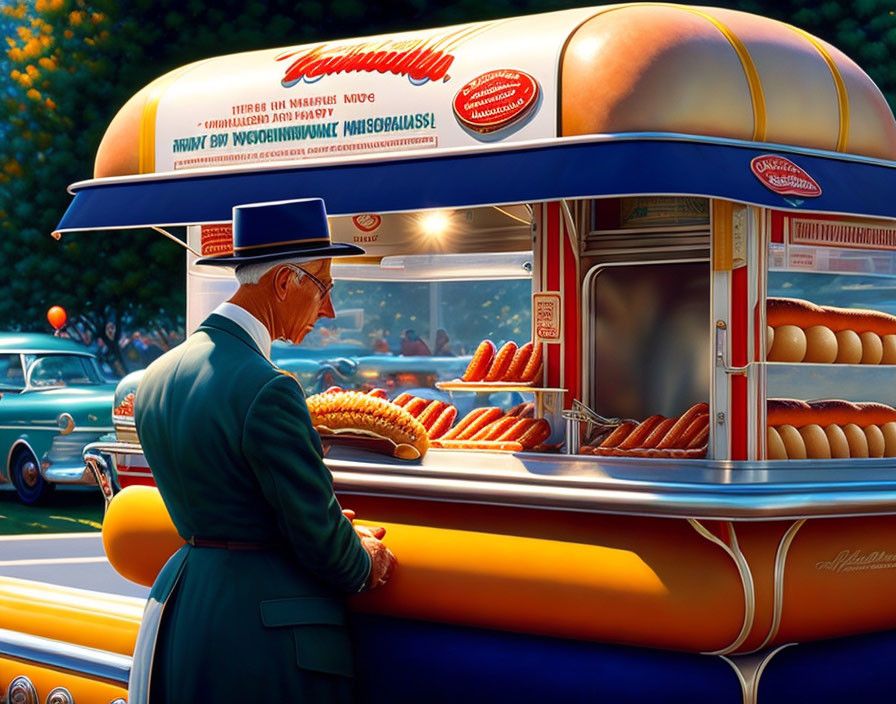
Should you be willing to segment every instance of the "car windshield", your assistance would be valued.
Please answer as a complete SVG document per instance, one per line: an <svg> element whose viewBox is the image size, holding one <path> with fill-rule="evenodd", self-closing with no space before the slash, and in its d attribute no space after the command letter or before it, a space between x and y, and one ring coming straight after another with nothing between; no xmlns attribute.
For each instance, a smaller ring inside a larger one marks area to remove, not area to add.
<svg viewBox="0 0 896 704"><path fill-rule="evenodd" d="M72 354L53 354L25 354L26 379L32 387L42 388L47 387L77 385L95 385L105 383L93 359L87 356Z"/></svg>

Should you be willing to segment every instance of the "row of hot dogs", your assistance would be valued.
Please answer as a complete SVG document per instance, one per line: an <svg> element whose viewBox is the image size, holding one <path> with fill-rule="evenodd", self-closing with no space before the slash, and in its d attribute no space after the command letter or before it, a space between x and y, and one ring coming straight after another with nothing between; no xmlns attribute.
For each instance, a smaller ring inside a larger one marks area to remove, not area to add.
<svg viewBox="0 0 896 704"><path fill-rule="evenodd" d="M693 406L680 416L667 418L660 415L653 415L641 422L627 421L614 428L603 431L580 448L581 454L591 454L603 456L636 457L701 458L706 456L709 433L709 409L707 403L700 403Z"/></svg>
<svg viewBox="0 0 896 704"><path fill-rule="evenodd" d="M479 382L532 383L538 381L543 374L542 346L529 342L519 347L512 341L505 343L499 350L491 340L484 340L478 346L461 379L464 382Z"/></svg>
<svg viewBox="0 0 896 704"><path fill-rule="evenodd" d="M551 427L547 420L530 417L534 410L533 403L523 403L506 413L499 408L493 407L477 408L465 416L458 424L442 437L432 442L433 447L445 449L471 449L519 452L525 450L537 451L545 449L542 445L551 435Z"/></svg>
<svg viewBox="0 0 896 704"><path fill-rule="evenodd" d="M819 459L896 457L896 409L880 403L853 403L841 400L829 400L809 402L787 399L769 399L767 407L767 457L771 460L794 459ZM581 448L580 453L604 456L640 457L701 458L706 456L709 431L708 405L702 402L692 407L680 417L670 418L654 415L639 423L632 421L602 431Z"/></svg>
<svg viewBox="0 0 896 704"><path fill-rule="evenodd" d="M852 403L840 400L830 400L810 402L779 399L769 399L767 415L767 455L769 459L816 459L896 457L896 409L879 403Z"/></svg>
<svg viewBox="0 0 896 704"><path fill-rule="evenodd" d="M393 402L418 419L428 431L431 447L443 449L469 449L507 451L539 450L541 445L550 435L550 425L545 419L534 419L534 402L522 403L506 412L496 407L484 407L473 409L455 425L450 427L457 414L456 407L441 401L431 401L405 393L395 398Z"/></svg>
<svg viewBox="0 0 896 704"><path fill-rule="evenodd" d="M404 454L399 448L397 456L413 459L426 453L429 448L508 451L540 451L548 449L544 444L551 434L550 424L546 420L534 418L534 404L530 402L520 404L506 413L498 407L475 408L456 424L457 407L441 400L429 400L404 392L391 401L385 398L385 391L377 389L367 393L330 387L326 392L308 397L307 402L313 425L324 435L336 431L354 431L390 440L398 447L406 446L414 449Z"/></svg>
<svg viewBox="0 0 896 704"><path fill-rule="evenodd" d="M896 364L896 317L879 311L838 308L818 305L800 299L768 298L767 305L766 359L772 362L858 364Z"/></svg>

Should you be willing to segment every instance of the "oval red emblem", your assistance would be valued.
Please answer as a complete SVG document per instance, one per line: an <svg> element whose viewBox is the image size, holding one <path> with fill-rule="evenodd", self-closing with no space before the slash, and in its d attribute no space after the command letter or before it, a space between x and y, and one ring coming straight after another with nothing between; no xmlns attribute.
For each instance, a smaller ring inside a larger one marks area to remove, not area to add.
<svg viewBox="0 0 896 704"><path fill-rule="evenodd" d="M371 232L375 230L380 226L382 219L380 215L374 214L361 214L353 217L352 221L356 228L364 232Z"/></svg>
<svg viewBox="0 0 896 704"><path fill-rule="evenodd" d="M453 108L457 119L468 128L481 133L488 133L504 128L525 116L536 103L538 98L539 88L537 81L527 73L511 69L502 69L488 72L476 77L460 88L453 100Z"/></svg>
<svg viewBox="0 0 896 704"><path fill-rule="evenodd" d="M774 155L763 155L754 158L751 162L751 169L753 173L762 184L771 190L782 195L793 195L812 198L820 196L822 192L821 187L805 170L786 158Z"/></svg>

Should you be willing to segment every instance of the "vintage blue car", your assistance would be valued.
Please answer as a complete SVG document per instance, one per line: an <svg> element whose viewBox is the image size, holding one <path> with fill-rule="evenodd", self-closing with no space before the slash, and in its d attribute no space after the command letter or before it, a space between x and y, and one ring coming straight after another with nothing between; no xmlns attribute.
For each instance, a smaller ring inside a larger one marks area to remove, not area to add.
<svg viewBox="0 0 896 704"><path fill-rule="evenodd" d="M86 474L82 457L82 448L112 430L111 413L115 383L106 379L95 356L86 347L69 339L34 333L0 333L0 448L6 461L0 468L0 483L11 482L20 500L26 504L35 504L46 500L57 484L96 484L91 475Z"/></svg>

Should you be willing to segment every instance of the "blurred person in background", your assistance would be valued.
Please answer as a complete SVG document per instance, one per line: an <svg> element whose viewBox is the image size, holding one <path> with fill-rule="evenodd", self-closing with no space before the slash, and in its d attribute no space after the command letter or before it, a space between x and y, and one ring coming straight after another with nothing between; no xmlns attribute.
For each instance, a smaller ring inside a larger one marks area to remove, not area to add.
<svg viewBox="0 0 896 704"><path fill-rule="evenodd" d="M427 356L431 355L431 351L424 341L419 337L413 329L408 329L403 332L400 350L400 354L406 356Z"/></svg>

